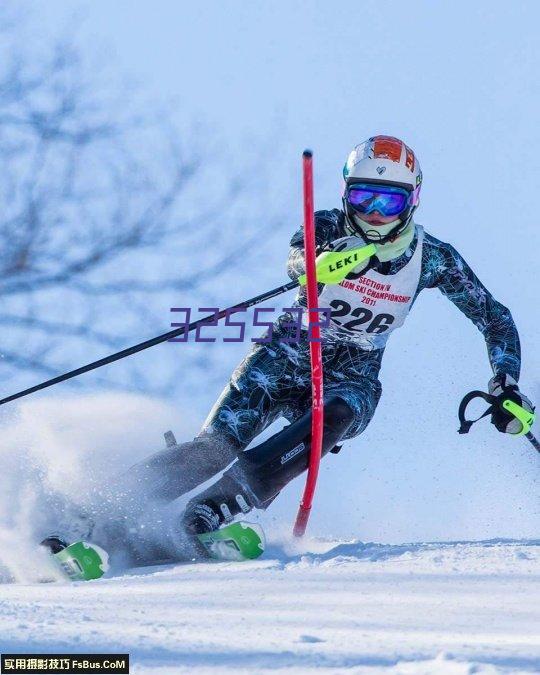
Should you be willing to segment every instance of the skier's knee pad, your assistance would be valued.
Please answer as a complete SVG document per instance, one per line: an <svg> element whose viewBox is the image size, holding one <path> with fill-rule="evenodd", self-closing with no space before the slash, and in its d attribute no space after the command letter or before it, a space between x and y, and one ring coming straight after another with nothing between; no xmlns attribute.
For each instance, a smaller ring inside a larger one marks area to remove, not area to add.
<svg viewBox="0 0 540 675"><path fill-rule="evenodd" d="M240 454L240 461L249 466L270 466L275 464L276 468L284 464L283 455L290 452L299 444L303 442L310 443L312 419L311 409L301 417L261 444ZM337 396L333 396L324 403L323 442L323 453L328 452L344 435L355 419L354 411L344 400Z"/></svg>
<svg viewBox="0 0 540 675"><path fill-rule="evenodd" d="M312 413L311 410L263 443L243 453L238 461L225 473L238 476L242 473L251 486L259 501L264 502L273 499L280 490L291 480L302 473L308 467L311 444L311 427ZM324 414L322 456L332 450L345 434L354 421L354 411L345 401L337 396L333 396L325 401Z"/></svg>

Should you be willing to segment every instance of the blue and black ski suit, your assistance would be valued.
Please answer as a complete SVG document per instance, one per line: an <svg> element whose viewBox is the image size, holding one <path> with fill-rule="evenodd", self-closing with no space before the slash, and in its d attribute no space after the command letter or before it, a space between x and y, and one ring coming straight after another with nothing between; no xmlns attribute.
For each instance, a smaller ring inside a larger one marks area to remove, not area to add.
<svg viewBox="0 0 540 675"><path fill-rule="evenodd" d="M298 342L293 339L297 331L294 317L285 312L275 323L269 343L255 344L235 370L205 422L201 432L194 440L156 454L145 463L147 487L162 499L174 499L233 464L218 482L191 502L186 512L186 526L193 531L217 527L231 516L254 507L265 508L290 480L307 468L309 454L311 390L309 346L304 329ZM394 304L404 318L421 291L427 288L439 288L483 334L493 373L507 373L518 381L520 369L520 346L518 333L509 310L494 298L455 249L415 226L415 234L409 248L398 258L381 263L375 259L369 272L351 276L333 288L330 301L331 317L329 328L323 331L323 356L325 415L323 453L336 449L337 444L360 434L372 419L381 394L381 385L378 376L384 351L385 331L392 328ZM315 213L317 252L331 248L333 242L351 235L341 209ZM304 271L303 233L301 229L292 237L287 273L294 280ZM243 452L256 436L278 417L284 417L290 424L266 442ZM393 281L402 277L407 265L417 265L416 276L409 274L407 293L394 292ZM297 306L306 306L305 289L300 288L296 301ZM377 315L377 303L383 303L386 312ZM323 285L320 306L325 307ZM354 307L356 296L360 306Z"/></svg>

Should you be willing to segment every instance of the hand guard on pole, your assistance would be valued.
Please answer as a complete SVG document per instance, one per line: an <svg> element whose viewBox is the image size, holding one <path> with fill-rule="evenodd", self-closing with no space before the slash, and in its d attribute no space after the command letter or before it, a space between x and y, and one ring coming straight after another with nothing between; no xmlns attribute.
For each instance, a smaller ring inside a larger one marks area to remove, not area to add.
<svg viewBox="0 0 540 675"><path fill-rule="evenodd" d="M528 399L522 395L517 400L515 393L517 389L517 384L513 387L499 387L497 377L490 380L490 393L477 390L472 391L463 397L459 407L458 414L460 425L457 433L464 434L469 432L472 425L491 414L491 420L498 430L505 433L510 433L517 437L524 436L540 454L540 442L530 430L535 420L534 408ZM467 419L466 414L468 405L478 397L490 405L481 416L475 419ZM513 433L507 422L513 418L517 424ZM526 400L526 408L522 405ZM492 392L498 392L495 396Z"/></svg>

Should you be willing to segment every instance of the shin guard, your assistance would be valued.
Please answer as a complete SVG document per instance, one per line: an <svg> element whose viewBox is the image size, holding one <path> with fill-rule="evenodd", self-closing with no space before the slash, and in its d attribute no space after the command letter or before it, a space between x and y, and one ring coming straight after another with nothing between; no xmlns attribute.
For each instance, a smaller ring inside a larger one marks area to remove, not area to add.
<svg viewBox="0 0 540 675"><path fill-rule="evenodd" d="M241 512L247 513L253 508L265 509L288 483L308 468L311 445L311 410L297 420L261 444L244 452L216 483L189 502L184 515L184 525L188 531L194 533L216 529L223 523L229 521ZM322 456L334 449L354 421L354 412L343 399L335 396L325 401Z"/></svg>

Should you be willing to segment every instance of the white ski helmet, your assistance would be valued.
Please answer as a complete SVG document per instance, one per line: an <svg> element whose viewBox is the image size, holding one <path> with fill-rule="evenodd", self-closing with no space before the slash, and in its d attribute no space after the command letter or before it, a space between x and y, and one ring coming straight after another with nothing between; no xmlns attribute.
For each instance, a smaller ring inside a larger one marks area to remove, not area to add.
<svg viewBox="0 0 540 675"><path fill-rule="evenodd" d="M355 147L348 157L343 170L345 185L343 200L343 207L348 224L366 239L365 232L361 231L354 216L355 210L348 199L350 186L357 184L380 185L405 189L409 194L406 207L399 215L399 223L385 236L374 241L378 243L384 243L396 238L406 229L419 202L419 196L422 180L422 174L419 163L412 149L399 139L394 137L383 135L379 135L370 138Z"/></svg>

